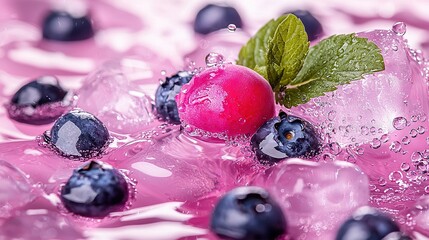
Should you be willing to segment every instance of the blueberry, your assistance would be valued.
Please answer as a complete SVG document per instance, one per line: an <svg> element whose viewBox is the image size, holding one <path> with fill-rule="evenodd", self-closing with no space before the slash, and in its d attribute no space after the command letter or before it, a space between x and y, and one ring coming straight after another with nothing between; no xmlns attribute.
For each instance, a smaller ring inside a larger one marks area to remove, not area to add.
<svg viewBox="0 0 429 240"><path fill-rule="evenodd" d="M80 110L73 110L60 117L54 124L50 133L50 142L53 146L56 149L63 155L67 157L80 157L87 158L99 155L109 142L109 133L107 129L100 120L91 114Z"/></svg>
<svg viewBox="0 0 429 240"><path fill-rule="evenodd" d="M279 116L271 119L261 126L251 139L252 148L255 152L256 156L261 163L274 163L286 158L299 157L312 157L319 153L321 146L319 137L312 125L308 122L300 118L280 112Z"/></svg>
<svg viewBox="0 0 429 240"><path fill-rule="evenodd" d="M166 79L158 88L155 95L155 106L158 116L164 120L174 124L180 124L180 119L178 113L177 104L175 98L178 93L179 93L182 86L190 81L193 76L189 73L185 71L181 71L171 77L167 77Z"/></svg>
<svg viewBox="0 0 429 240"><path fill-rule="evenodd" d="M399 233L400 229L389 217L374 209L369 207L364 207L357 210L353 217L344 222L337 233L336 240L381 240L388 236L392 236L397 235L397 238L388 238L391 239L406 239L408 238Z"/></svg>
<svg viewBox="0 0 429 240"><path fill-rule="evenodd" d="M94 31L91 19L87 16L74 16L68 12L62 11L50 11L45 18L43 22L43 38L45 39L59 41L76 41L85 40L93 37Z"/></svg>
<svg viewBox="0 0 429 240"><path fill-rule="evenodd" d="M75 170L63 188L62 187L60 197L66 209L75 214L87 217L101 218L106 216L111 212L121 210L128 199L128 187L127 182L124 177L120 172L105 164L96 161L92 161Z"/></svg>
<svg viewBox="0 0 429 240"><path fill-rule="evenodd" d="M7 106L8 113L11 118L17 121L32 124L44 124L52 122L64 113L66 105L70 102L65 101L68 92L61 87L57 78L53 76L43 76L24 85L13 95L10 102Z"/></svg>
<svg viewBox="0 0 429 240"><path fill-rule="evenodd" d="M248 186L237 188L225 194L216 205L211 218L210 227L211 231L223 239L250 240L267 240L276 239L281 235L286 234L287 226L285 217L279 205L272 199L267 191L259 187Z"/></svg>
<svg viewBox="0 0 429 240"><path fill-rule="evenodd" d="M316 39L322 34L323 30L321 23L308 11L304 10L297 10L289 13L293 14L299 18L302 22L304 26L308 36L308 41L312 41Z"/></svg>
<svg viewBox="0 0 429 240"><path fill-rule="evenodd" d="M223 5L208 4L199 11L196 16L194 23L194 32L202 34L208 34L215 31L225 28L227 28L229 24L234 24L238 28L242 28L242 21L240 16L236 9L232 7Z"/></svg>

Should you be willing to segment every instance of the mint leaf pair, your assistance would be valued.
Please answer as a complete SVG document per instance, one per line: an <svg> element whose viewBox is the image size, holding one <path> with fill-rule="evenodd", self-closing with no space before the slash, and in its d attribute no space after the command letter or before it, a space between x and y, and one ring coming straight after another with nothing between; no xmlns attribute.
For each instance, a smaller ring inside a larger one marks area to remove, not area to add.
<svg viewBox="0 0 429 240"><path fill-rule="evenodd" d="M354 80L361 79L363 75L384 70L384 61L379 48L373 43L364 38L358 38L355 34L341 35L335 35L323 40L315 46L309 48L309 44L303 24L296 16L289 14L270 21L257 32L240 51L237 63L255 70L268 80L275 93L276 101L282 105L289 108L306 102L315 97L321 96L327 92L336 90L337 86L347 84Z"/></svg>

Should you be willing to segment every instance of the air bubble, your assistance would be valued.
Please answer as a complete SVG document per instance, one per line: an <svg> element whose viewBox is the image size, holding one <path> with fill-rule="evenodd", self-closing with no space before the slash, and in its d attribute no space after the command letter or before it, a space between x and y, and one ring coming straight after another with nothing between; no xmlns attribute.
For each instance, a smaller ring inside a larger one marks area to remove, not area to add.
<svg viewBox="0 0 429 240"><path fill-rule="evenodd" d="M408 123L406 118L402 117L396 117L393 121L393 127L398 130L401 130L405 128L406 127Z"/></svg>
<svg viewBox="0 0 429 240"><path fill-rule="evenodd" d="M205 61L207 67L214 67L223 64L224 60L224 59L223 55L217 53L211 52L206 56Z"/></svg>
<svg viewBox="0 0 429 240"><path fill-rule="evenodd" d="M406 32L407 28L406 30L406 24L403 22L399 22L395 23L392 27L392 30L395 34L399 36L403 36Z"/></svg>
<svg viewBox="0 0 429 240"><path fill-rule="evenodd" d="M229 24L227 27L228 31L231 32L235 32L237 28L235 24Z"/></svg>

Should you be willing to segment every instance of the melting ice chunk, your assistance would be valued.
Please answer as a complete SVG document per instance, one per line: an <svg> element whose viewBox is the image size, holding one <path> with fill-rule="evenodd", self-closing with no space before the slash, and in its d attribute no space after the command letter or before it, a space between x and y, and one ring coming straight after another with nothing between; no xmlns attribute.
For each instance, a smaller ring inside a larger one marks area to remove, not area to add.
<svg viewBox="0 0 429 240"><path fill-rule="evenodd" d="M277 199L284 209L289 225L289 229L291 236L295 239L334 239L335 233L339 224L351 214L355 209L368 203L369 196L368 179L366 175L356 166L348 162L340 161L329 163L319 163L297 159L289 159L269 169L255 180L255 184L262 186L269 190Z"/></svg>
<svg viewBox="0 0 429 240"><path fill-rule="evenodd" d="M79 96L78 107L79 107L97 116L106 125L109 130L119 133L132 133L140 131L155 118L152 112L152 107L150 98L140 89L138 85L129 80L131 73L124 71L121 61L114 61L106 64L93 74L88 77L79 92ZM136 74L134 71L132 74Z"/></svg>
<svg viewBox="0 0 429 240"><path fill-rule="evenodd" d="M28 181L24 174L7 162L0 160L0 218L10 216L10 211L18 207L22 206L31 201L33 197L31 191L31 186Z"/></svg>
<svg viewBox="0 0 429 240"><path fill-rule="evenodd" d="M361 143L368 142L384 134L395 130L393 124L394 118L403 117L410 119L411 116L429 112L427 88L423 73L423 68L413 55L413 51L409 49L405 39L391 31L377 30L357 34L361 37L367 38L379 47L384 58L385 70L381 72L365 76L362 80L355 81L350 84L339 87L335 92L329 93L295 109L311 116L324 127L325 133L329 133L333 140L343 146L353 143Z"/></svg>

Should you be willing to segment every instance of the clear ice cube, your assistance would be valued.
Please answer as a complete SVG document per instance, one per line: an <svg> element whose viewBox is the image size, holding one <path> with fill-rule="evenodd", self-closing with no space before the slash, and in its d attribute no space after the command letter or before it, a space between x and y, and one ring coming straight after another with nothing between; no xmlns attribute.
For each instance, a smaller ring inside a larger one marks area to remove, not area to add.
<svg viewBox="0 0 429 240"><path fill-rule="evenodd" d="M362 79L340 87L335 91L324 96L314 99L308 103L298 107L292 110L303 113L322 125L323 132L329 135L331 141L336 142L343 146L358 143L367 143L375 138L379 138L384 134L395 130L393 122L395 118L404 117L408 119L412 116L427 112L429 108L427 86L424 80L423 69L419 62L415 60L416 56L413 56L413 51L409 49L406 41L392 31L382 30L359 33L358 36L366 38L378 45L384 58L385 70L374 74L367 75Z"/></svg>
<svg viewBox="0 0 429 240"><path fill-rule="evenodd" d="M8 217L15 208L22 206L29 202L33 199L32 188L27 177L19 170L6 161L0 160L0 218Z"/></svg>
<svg viewBox="0 0 429 240"><path fill-rule="evenodd" d="M133 133L141 131L155 118L152 112L152 106L150 97L132 80L136 78L139 80L146 77L151 72L143 67L144 62L134 59L123 59L121 60L108 62L88 77L79 91L78 107L83 109L97 116L106 126L111 131L119 133ZM140 67L131 71L123 66L131 62Z"/></svg>
<svg viewBox="0 0 429 240"><path fill-rule="evenodd" d="M283 208L288 222L290 236L296 239L334 239L335 233L341 223L356 209L368 203L369 196L368 177L355 165L342 161L338 161L331 163L318 163L310 161L298 159L289 159L269 169L263 174L256 178L254 183L264 187L271 192Z"/></svg>

